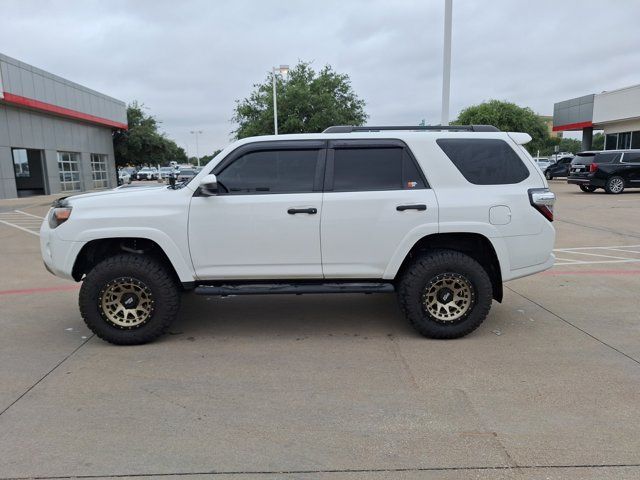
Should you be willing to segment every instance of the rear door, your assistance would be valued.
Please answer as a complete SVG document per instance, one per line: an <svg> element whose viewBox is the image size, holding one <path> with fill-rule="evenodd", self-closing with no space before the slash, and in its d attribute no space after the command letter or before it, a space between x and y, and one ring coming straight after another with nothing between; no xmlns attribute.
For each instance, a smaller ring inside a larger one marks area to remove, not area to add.
<svg viewBox="0 0 640 480"><path fill-rule="evenodd" d="M329 142L321 224L322 263L325 278L381 278L392 256L407 234L416 227L428 225L432 233L438 233L438 214L436 197L426 181L410 151L403 142L396 140L342 140Z"/></svg>
<svg viewBox="0 0 640 480"><path fill-rule="evenodd" d="M626 177L629 187L640 187L640 152L625 152L622 159L622 164L625 165Z"/></svg>

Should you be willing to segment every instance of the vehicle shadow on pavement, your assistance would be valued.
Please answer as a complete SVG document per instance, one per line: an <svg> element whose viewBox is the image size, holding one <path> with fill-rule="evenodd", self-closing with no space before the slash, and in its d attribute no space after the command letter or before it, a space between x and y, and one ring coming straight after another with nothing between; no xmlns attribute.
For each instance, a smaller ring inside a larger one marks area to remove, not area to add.
<svg viewBox="0 0 640 480"><path fill-rule="evenodd" d="M373 336L390 335L416 335L408 325L398 306L396 296L392 294L365 295L361 294L317 295L266 295L223 297L204 297L186 294L183 298L178 318L171 328L166 340L177 334L189 337L210 336L253 337L257 336L294 338L333 335Z"/></svg>

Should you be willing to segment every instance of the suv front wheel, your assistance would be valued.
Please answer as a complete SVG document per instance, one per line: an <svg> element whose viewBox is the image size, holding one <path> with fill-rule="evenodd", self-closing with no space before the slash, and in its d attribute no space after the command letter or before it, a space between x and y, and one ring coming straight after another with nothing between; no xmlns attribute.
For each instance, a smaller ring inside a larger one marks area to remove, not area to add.
<svg viewBox="0 0 640 480"><path fill-rule="evenodd" d="M398 285L398 294L401 307L405 315L414 328L423 335L430 338L443 339L459 338L468 334L477 328L487 316L492 302L492 284L484 268L474 259L457 251L443 250L436 250L418 257L405 271Z"/></svg>
<svg viewBox="0 0 640 480"><path fill-rule="evenodd" d="M79 297L79 304L82 317L89 328L99 337L113 344L126 345L144 344L165 333L177 315L180 303L180 294L175 281L162 263L153 258L142 255L130 254L121 254L106 259L94 267L87 275L82 284Z"/></svg>
<svg viewBox="0 0 640 480"><path fill-rule="evenodd" d="M597 188L597 187L590 185L579 185L579 188L584 192L589 193L593 193Z"/></svg>

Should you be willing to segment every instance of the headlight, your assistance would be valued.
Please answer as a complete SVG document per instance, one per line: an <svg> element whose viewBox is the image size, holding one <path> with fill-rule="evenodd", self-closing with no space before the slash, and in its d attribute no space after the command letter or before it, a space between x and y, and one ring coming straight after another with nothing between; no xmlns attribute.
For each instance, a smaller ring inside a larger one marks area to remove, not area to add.
<svg viewBox="0 0 640 480"><path fill-rule="evenodd" d="M69 219L72 211L72 207L69 206L65 207L54 207L51 212L49 219L49 224L51 228L55 228Z"/></svg>

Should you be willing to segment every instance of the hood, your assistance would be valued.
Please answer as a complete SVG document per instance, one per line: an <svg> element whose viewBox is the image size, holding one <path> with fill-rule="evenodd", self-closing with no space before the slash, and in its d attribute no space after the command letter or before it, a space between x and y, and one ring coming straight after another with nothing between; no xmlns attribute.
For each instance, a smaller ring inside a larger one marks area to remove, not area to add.
<svg viewBox="0 0 640 480"><path fill-rule="evenodd" d="M110 199L105 198L106 201L132 197L136 198L140 195L155 193L163 190L167 190L167 186L163 184L157 185L149 185L130 187L132 186L123 186L108 190L75 195L64 197L58 200L57 202L63 202L72 205L77 202L81 202L88 199L96 199L99 197L107 197Z"/></svg>

